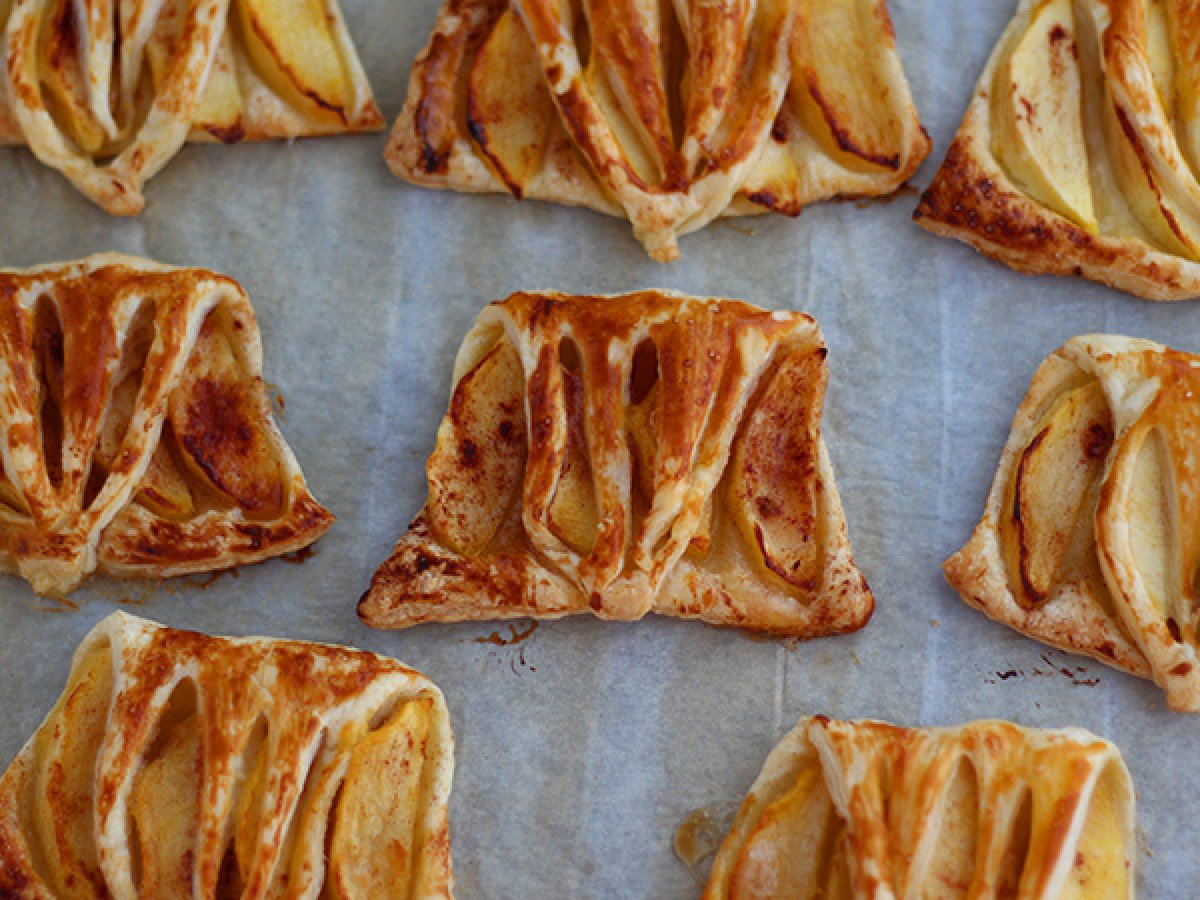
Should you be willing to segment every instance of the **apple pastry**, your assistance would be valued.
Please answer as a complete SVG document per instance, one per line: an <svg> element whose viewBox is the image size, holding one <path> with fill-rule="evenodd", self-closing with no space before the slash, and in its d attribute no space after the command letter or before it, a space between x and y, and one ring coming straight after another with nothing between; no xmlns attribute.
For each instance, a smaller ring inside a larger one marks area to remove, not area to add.
<svg viewBox="0 0 1200 900"><path fill-rule="evenodd" d="M1016 414L982 518L967 545L944 564L947 577L967 603L1023 633L1065 650L1087 655L1160 684L1172 709L1200 712L1200 661L1197 657L1198 621L1193 597L1200 566L1200 463L1194 450L1200 440L1200 359L1148 341L1116 336L1092 335L1073 338L1043 362Z"/></svg>
<svg viewBox="0 0 1200 900"><path fill-rule="evenodd" d="M0 780L0 895L9 898L117 898L310 897L450 899L453 885L447 815L453 768L453 738L442 694L425 676L390 659L342 647L264 638L218 638L164 627L118 612L98 624L77 649L64 694Z"/></svg>
<svg viewBox="0 0 1200 900"><path fill-rule="evenodd" d="M1081 275L1152 300L1177 300L1200 296L1200 129L1200 8L1184 0L1023 0L988 62L957 136L916 212L917 221L932 232L964 240L982 252L1022 272Z"/></svg>
<svg viewBox="0 0 1200 900"><path fill-rule="evenodd" d="M1135 802L1130 776L1116 747L1082 729L1039 730L1000 721L979 721L955 728L906 729L874 721L845 722L818 716L802 720L770 753L716 857L703 900L774 898L985 898L1129 900L1135 893Z"/></svg>
<svg viewBox="0 0 1200 900"><path fill-rule="evenodd" d="M61 172L87 197L113 215L135 215L143 209L143 184L165 166L187 140L224 142L380 130L384 124L335 0L156 0L152 2L114 3L110 0L0 0L0 25L4 25L4 67L0 79L0 144L27 144L41 162Z"/></svg>
<svg viewBox="0 0 1200 900"><path fill-rule="evenodd" d="M559 616L589 612L606 619L636 620L652 612L785 635L810 637L859 629L873 612L873 598L852 557L840 501L820 428L827 378L826 349L816 322L801 313L765 311L745 303L647 291L621 296L579 297L553 293L519 293L485 308L466 337L456 360L450 404L427 465L429 499L359 602L359 615L371 626L396 629L423 622Z"/></svg>
<svg viewBox="0 0 1200 900"><path fill-rule="evenodd" d="M214 570L258 561L308 546L326 531L334 517L310 495L298 465L275 425L261 374L261 348L255 317L245 293L233 279L200 269L175 268L108 253L76 262L22 270L0 270L0 571L17 571L41 594L64 596L95 570L109 575L158 577Z"/></svg>
<svg viewBox="0 0 1200 900"><path fill-rule="evenodd" d="M776 212L795 217L809 203L835 196L876 196L897 190L927 156L930 143L918 120L895 46L886 0L681 0L659 3L540 0L445 0L429 43L415 61L406 104L395 125L385 156L395 175L418 184L474 192L496 192L587 207L628 219L651 257L664 262L677 257L677 236L698 230L716 217Z"/></svg>

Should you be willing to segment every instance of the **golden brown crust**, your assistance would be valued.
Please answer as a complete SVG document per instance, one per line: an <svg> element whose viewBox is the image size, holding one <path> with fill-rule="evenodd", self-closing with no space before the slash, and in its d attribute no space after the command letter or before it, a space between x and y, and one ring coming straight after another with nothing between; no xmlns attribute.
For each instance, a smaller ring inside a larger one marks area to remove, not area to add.
<svg viewBox="0 0 1200 900"><path fill-rule="evenodd" d="M852 559L839 497L819 429L826 373L825 350L816 322L802 314L765 311L744 303L647 291L614 297L578 297L549 293L521 293L485 308L460 349L451 404L428 465L430 498L360 601L359 616L376 627L404 627L421 622L590 613L606 618L633 620L651 612L804 637L856 630L871 616L874 599Z"/></svg>
<svg viewBox="0 0 1200 900"><path fill-rule="evenodd" d="M219 883L227 896L272 896L285 884L293 896L315 896L328 881L342 884L341 896L385 896L362 889L384 875L392 879L387 896L450 898L453 884L447 826L447 804L453 768L453 737L440 691L423 676L391 660L348 648L260 638L217 638L163 627L117 612L100 623L79 647L64 696L0 780L0 895L17 898L51 897L214 896ZM396 801L389 814L405 823L405 832L381 827L364 813L363 788Z"/></svg>
<svg viewBox="0 0 1200 900"><path fill-rule="evenodd" d="M1009 75L1014 52L1043 37L1037 29L1051 3L1046 0L1022 0L1013 20L996 45L959 130L913 218L930 232L961 240L1023 274L1079 275L1151 300L1168 301L1192 298L1200 294L1200 266L1189 219L1175 209L1200 193L1186 160L1185 136L1170 131L1177 112L1153 100L1148 68L1155 66L1142 24L1146 15L1142 0L1090 1L1079 5L1069 22L1051 28L1048 39L1066 48L1036 75L1041 85L1054 84L1067 109L1044 111L1053 90L1031 88L1033 74ZM1170 96L1183 95L1197 75L1180 64L1177 85L1166 88ZM1048 120L1070 122L1070 137L1057 137ZM1084 199L1072 205L1057 195L1075 188ZM1083 156L1077 171L1053 160ZM1031 184L1034 177L1048 179L1050 186ZM1133 54L1140 62L1131 66L1125 52ZM1190 116L1179 98L1179 116ZM1010 115L1018 125L1007 125L1000 119ZM1021 167L1041 166L1038 176ZM1081 81L1081 93L1069 86Z"/></svg>
<svg viewBox="0 0 1200 900"><path fill-rule="evenodd" d="M1200 434L1200 411L1193 400L1200 388L1200 359L1154 343L1116 336L1093 335L1074 338L1044 361L1016 414L981 521L967 544L944 564L947 578L968 604L1027 635L1069 651L1085 654L1162 685L1172 709L1200 710L1200 661L1196 659L1195 628L1187 596L1199 548L1192 507L1197 477L1191 450ZM1077 491L1079 501L1062 500Z"/></svg>
<svg viewBox="0 0 1200 900"><path fill-rule="evenodd" d="M574 21L561 4L545 0L445 0L429 43L415 61L406 102L393 130L385 157L394 174L418 184L467 191L506 191L515 196L586 206L629 219L651 257L668 261L677 255L676 239L718 217L772 211L797 216L803 205L837 195L874 196L897 190L928 154L929 142L918 121L898 57L885 0L857 0L831 5L799 0L751 3L662 5L653 9L636 3L585 3Z"/></svg>
<svg viewBox="0 0 1200 900"><path fill-rule="evenodd" d="M64 595L92 572L159 577L224 568L261 560L308 546L328 529L334 517L310 495L300 469L274 423L263 382L257 324L245 293L233 280L201 269L176 269L110 253L63 265L0 272L0 435L0 567L25 576L41 594Z"/></svg>
<svg viewBox="0 0 1200 900"><path fill-rule="evenodd" d="M874 721L843 722L818 716L802 720L772 751L740 809L715 859L703 900L781 896L839 896L872 897L961 896L1033 898L1068 896L1095 898L1132 897L1135 883L1134 795L1129 776L1116 747L1080 729L1038 730L999 721L979 721L955 728L905 729Z"/></svg>
<svg viewBox="0 0 1200 900"><path fill-rule="evenodd" d="M61 0L19 0L0 16L6 64L0 77L0 144L27 144L42 162L62 172L87 197L114 215L132 215L142 211L142 185L164 166L186 140L234 142L381 130L384 124L335 0L315 0L300 10L284 10L271 0L232 4L227 0L206 0L193 4L172 0L146 7L117 18L107 0L68 3ZM228 16L242 17L235 28Z"/></svg>

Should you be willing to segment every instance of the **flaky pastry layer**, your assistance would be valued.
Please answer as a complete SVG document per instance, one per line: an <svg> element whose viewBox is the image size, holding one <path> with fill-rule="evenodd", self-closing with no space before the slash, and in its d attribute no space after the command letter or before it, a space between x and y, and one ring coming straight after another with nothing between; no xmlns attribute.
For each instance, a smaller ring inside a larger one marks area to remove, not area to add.
<svg viewBox="0 0 1200 900"><path fill-rule="evenodd" d="M1082 729L1038 730L999 721L979 721L955 728L906 729L874 721L843 722L819 716L802 720L769 755L715 859L703 900L804 897L886 900L917 897L1043 900L1066 897L1112 900L1134 897L1136 848L1133 786L1116 747Z"/></svg>
<svg viewBox="0 0 1200 900"><path fill-rule="evenodd" d="M395 125L386 155L393 173L417 184L473 192L497 192L588 207L627 218L652 258L675 259L678 236L697 230L718 216L778 212L795 217L804 205L834 196L876 196L897 190L930 150L904 77L885 0L686 0L660 4L543 0L445 0L430 41L415 62L406 103Z"/></svg>
<svg viewBox="0 0 1200 900"><path fill-rule="evenodd" d="M0 780L0 895L15 898L194 898L235 897L450 898L453 884L447 814L453 767L453 739L442 695L426 677L389 659L341 647L263 638L218 638L169 628L116 612L97 625L78 648L65 691L58 703Z"/></svg>
<svg viewBox="0 0 1200 900"><path fill-rule="evenodd" d="M16 571L41 594L64 596L94 571L117 576L163 577L251 563L309 546L331 526L334 517L309 493L302 472L275 424L262 376L262 353L256 319L245 292L231 279L206 270L175 268L125 256L102 254L77 262L19 270L0 270L0 571Z"/></svg>
<svg viewBox="0 0 1200 900"><path fill-rule="evenodd" d="M0 4L4 66L0 79L0 144L27 144L40 161L60 171L87 197L113 215L134 215L144 207L142 188L189 140L229 142L377 130L384 126L336 0L138 0L122 4L106 0L13 0Z"/></svg>
<svg viewBox="0 0 1200 900"><path fill-rule="evenodd" d="M1197 658L1194 586L1200 563L1200 478L1195 449L1200 439L1200 358L1148 341L1117 336L1092 335L1073 338L1043 362L1015 416L982 519L967 545L945 563L946 577L968 603L1029 636L1072 652L1083 653L1160 684L1172 709L1200 712L1200 662Z"/></svg>
<svg viewBox="0 0 1200 900"><path fill-rule="evenodd" d="M518 293L483 310L457 356L451 402L427 466L429 495L424 508L374 577L358 608L364 621L378 627L404 627L422 622L592 613L603 618L635 620L650 612L803 637L856 630L868 620L875 602L853 559L837 489L820 431L827 372L826 349L815 321L801 313L765 311L746 303L647 291L621 296L581 297L552 293Z"/></svg>
<svg viewBox="0 0 1200 900"><path fill-rule="evenodd" d="M1084 276L1152 300L1180 300L1200 296L1200 146L1196 124L1200 119L1200 8L1188 0L1020 0L1016 15L998 42L947 156L915 212L917 222L934 233L962 240L1022 273Z"/></svg>

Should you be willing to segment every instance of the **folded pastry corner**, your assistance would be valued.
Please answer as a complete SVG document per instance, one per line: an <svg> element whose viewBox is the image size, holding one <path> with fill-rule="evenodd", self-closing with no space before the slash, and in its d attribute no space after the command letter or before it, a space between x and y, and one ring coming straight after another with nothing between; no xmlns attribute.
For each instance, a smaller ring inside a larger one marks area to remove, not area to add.
<svg viewBox="0 0 1200 900"><path fill-rule="evenodd" d="M3 56L6 63L0 75L0 144L27 144L41 162L59 171L92 201L114 215L135 215L143 209L143 184L165 166L187 140L232 142L380 130L384 124L343 20L337 0L195 0L174 0L114 7L110 0L20 0L0 4Z"/></svg>
<svg viewBox="0 0 1200 900"><path fill-rule="evenodd" d="M1188 4L1119 0L1021 0L1015 16L998 42L945 159L914 214L919 224L935 233L963 240L987 255L1025 273L1083 276L1152 300L1190 299L1200 295L1200 150L1196 100L1200 93L1200 29Z"/></svg>
<svg viewBox="0 0 1200 900"><path fill-rule="evenodd" d="M0 779L0 895L15 898L282 896L392 897L450 900L453 885L447 812L453 769L453 738L442 694L426 677L390 659L342 647L263 638L219 638L171 629L118 612L99 623L79 646L62 698Z"/></svg>
<svg viewBox="0 0 1200 900"><path fill-rule="evenodd" d="M1000 721L977 721L960 727L907 729L873 721L837 721L818 716L802 720L770 753L715 858L703 900L791 897L1072 897L1111 900L1135 896L1135 792L1117 747L1081 729L1039 730Z"/></svg>
<svg viewBox="0 0 1200 900"><path fill-rule="evenodd" d="M451 401L427 465L428 501L360 600L359 615L373 627L398 628L426 622L593 613L605 619L635 620L651 612L805 638L862 627L874 609L872 594L853 560L840 501L820 428L827 377L826 350L816 322L801 313L766 311L745 303L645 291L621 296L579 297L553 293L520 293L486 307L465 339L456 360Z"/></svg>
<svg viewBox="0 0 1200 900"><path fill-rule="evenodd" d="M395 175L417 184L473 192L496 192L588 207L628 219L650 255L661 262L677 257L677 239L720 216L776 212L793 216L809 203L835 196L879 196L899 189L929 152L929 140L918 119L895 45L886 0L781 0L720 4L699 0L658 4L500 0L445 0L429 42L414 64L406 103L395 124L385 157Z"/></svg>
<svg viewBox="0 0 1200 900"><path fill-rule="evenodd" d="M16 571L40 593L62 597L95 570L109 575L161 577L227 568L301 549L316 541L332 524L333 516L311 496L294 456L276 426L262 376L262 355L256 319L244 290L231 279L203 269L176 268L116 254L101 254L76 262L0 272L0 571Z"/></svg>
<svg viewBox="0 0 1200 900"><path fill-rule="evenodd" d="M1200 465L1194 450L1200 440L1200 359L1149 341L1106 335L1074 337L1043 362L1015 416L982 519L966 546L945 563L946 577L967 602L993 618L1045 643L1092 657L1160 684L1172 709L1200 712L1200 662L1197 658L1196 578L1200 571Z"/></svg>

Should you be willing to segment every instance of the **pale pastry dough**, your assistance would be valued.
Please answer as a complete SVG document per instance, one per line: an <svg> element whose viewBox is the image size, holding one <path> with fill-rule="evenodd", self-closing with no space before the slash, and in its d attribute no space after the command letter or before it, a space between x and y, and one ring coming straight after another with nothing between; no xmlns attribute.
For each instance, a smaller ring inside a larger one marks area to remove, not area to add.
<svg viewBox="0 0 1200 900"><path fill-rule="evenodd" d="M297 462L275 425L261 374L261 348L256 320L245 293L234 280L205 270L176 268L107 253L80 261L25 270L0 270L0 571L17 571L41 594L65 595L95 570L112 575L160 577L248 564L310 545L332 524L333 516L310 495Z"/></svg>
<svg viewBox="0 0 1200 900"><path fill-rule="evenodd" d="M0 895L11 898L164 898L261 897L450 899L453 883L447 815L453 768L453 738L442 694L425 676L390 659L349 648L264 638L218 638L169 628L116 612L97 625L78 648L66 688L57 704L0 780Z"/></svg>
<svg viewBox="0 0 1200 900"><path fill-rule="evenodd" d="M114 215L134 215L143 208L142 186L169 162L186 140L231 142L377 130L384 124L335 0L60 0L0 0L4 68L0 78L0 143L27 144L40 161L60 171L88 198Z"/></svg>
<svg viewBox="0 0 1200 900"><path fill-rule="evenodd" d="M1043 362L1018 410L989 495L984 516L967 545L944 564L947 578L969 604L1027 635L1069 651L1086 654L1160 684L1172 709L1200 712L1200 662L1197 658L1197 621L1193 596L1200 563L1200 466L1195 449L1200 441L1200 359L1152 342L1117 336L1093 335L1073 338Z"/></svg>
<svg viewBox="0 0 1200 900"><path fill-rule="evenodd" d="M768 311L740 302L647 291L623 296L577 297L551 293L519 293L484 309L458 351L450 405L427 465L429 499L359 602L359 616L375 627L405 627L422 622L592 613L605 619L635 620L650 612L803 637L855 630L867 622L875 602L852 557L837 489L820 430L827 375L826 350L816 322L801 313Z"/></svg>
<svg viewBox="0 0 1200 900"><path fill-rule="evenodd" d="M802 720L769 755L715 859L703 900L766 900L770 898L893 900L972 898L979 900L1133 900L1135 888L1135 803L1130 777L1115 746L1081 729L1038 730L999 721L979 721L955 728L906 729L874 721L844 722L819 716Z"/></svg>
<svg viewBox="0 0 1200 900"><path fill-rule="evenodd" d="M417 184L473 192L495 192L584 206L627 218L652 258L669 261L677 256L677 237L699 229L718 216L778 212L795 217L809 203L835 196L876 196L897 190L927 156L930 143L918 120L897 52L886 0L679 0L665 3L535 0L445 0L429 43L415 61L406 104L395 125L385 156L394 174Z"/></svg>
<svg viewBox="0 0 1200 900"><path fill-rule="evenodd" d="M982 252L1022 272L1084 276L1152 300L1178 300L1200 296L1200 7L1190 0L1021 0L1015 17L998 42L947 156L916 212L916 220L931 232L964 240Z"/></svg>

